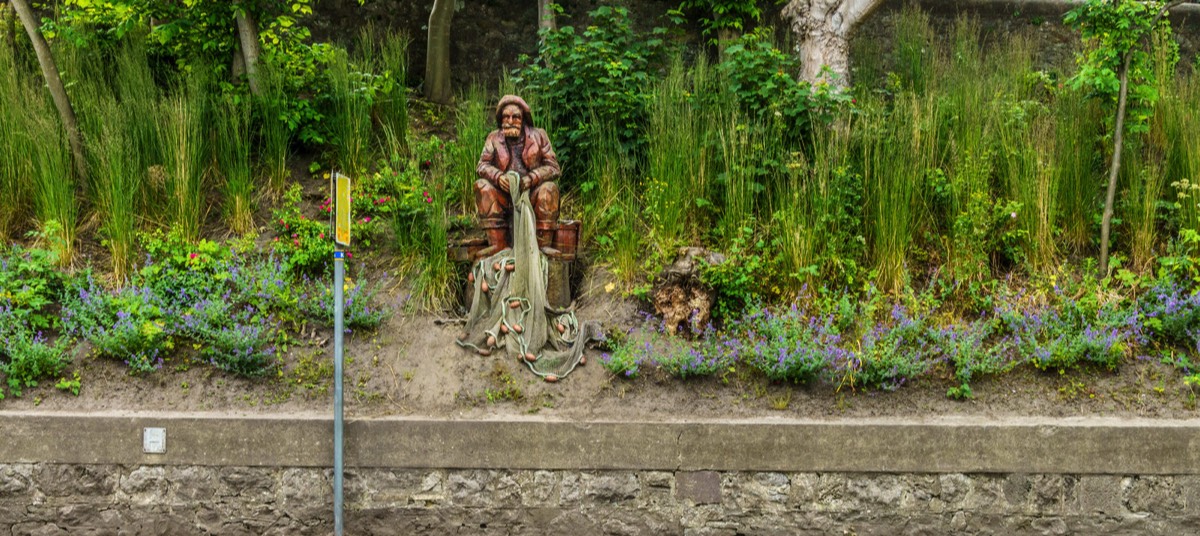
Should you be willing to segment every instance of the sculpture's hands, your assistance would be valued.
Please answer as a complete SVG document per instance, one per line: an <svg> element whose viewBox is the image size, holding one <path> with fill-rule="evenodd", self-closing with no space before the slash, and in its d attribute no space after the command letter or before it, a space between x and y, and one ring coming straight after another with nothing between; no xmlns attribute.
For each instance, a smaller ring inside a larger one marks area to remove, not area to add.
<svg viewBox="0 0 1200 536"><path fill-rule="evenodd" d="M510 171L500 175L496 181L501 190L505 192L510 192L513 181L519 181L519 185L522 191L528 191L531 180L529 176L519 178L516 172Z"/></svg>

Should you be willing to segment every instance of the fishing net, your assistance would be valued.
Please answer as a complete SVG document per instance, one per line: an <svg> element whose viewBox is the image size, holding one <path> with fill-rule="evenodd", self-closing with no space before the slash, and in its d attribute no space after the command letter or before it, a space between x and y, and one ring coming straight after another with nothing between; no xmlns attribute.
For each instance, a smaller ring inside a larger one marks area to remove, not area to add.
<svg viewBox="0 0 1200 536"><path fill-rule="evenodd" d="M474 292L464 332L456 343L487 357L501 347L511 357L516 357L540 377L552 382L564 377L584 362L583 354L587 341L601 339L601 331L597 322L579 323L572 308L558 309L549 306L546 295L549 261L538 247L536 240L535 218L528 191L520 192L520 179L515 173L509 173L513 211L513 246L478 261L472 267L471 276Z"/></svg>

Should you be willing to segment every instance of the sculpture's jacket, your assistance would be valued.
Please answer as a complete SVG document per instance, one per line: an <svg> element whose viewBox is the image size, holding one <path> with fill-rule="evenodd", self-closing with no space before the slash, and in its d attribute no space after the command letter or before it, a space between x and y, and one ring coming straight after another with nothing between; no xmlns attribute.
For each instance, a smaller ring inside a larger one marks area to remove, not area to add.
<svg viewBox="0 0 1200 536"><path fill-rule="evenodd" d="M502 98L497 106L495 115L497 128L488 135L476 169L479 177L495 183L508 168L512 158L504 136L499 129L502 110L510 104L515 104L522 110L523 148L522 160L532 182L532 189L545 182L554 181L561 173L559 163L545 131L534 126L532 115L528 104L518 96L509 95Z"/></svg>

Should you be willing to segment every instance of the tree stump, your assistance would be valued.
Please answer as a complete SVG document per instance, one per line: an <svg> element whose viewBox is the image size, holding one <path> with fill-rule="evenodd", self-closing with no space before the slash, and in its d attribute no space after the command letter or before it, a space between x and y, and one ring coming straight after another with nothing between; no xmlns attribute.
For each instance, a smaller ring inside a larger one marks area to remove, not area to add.
<svg viewBox="0 0 1200 536"><path fill-rule="evenodd" d="M651 299L656 313L663 318L665 327L670 334L676 334L681 324L687 323L693 333L701 332L711 319L711 311L716 299L716 292L700 280L700 263L721 264L726 260L722 254L700 248L688 247L680 249L674 261L658 275L651 293Z"/></svg>

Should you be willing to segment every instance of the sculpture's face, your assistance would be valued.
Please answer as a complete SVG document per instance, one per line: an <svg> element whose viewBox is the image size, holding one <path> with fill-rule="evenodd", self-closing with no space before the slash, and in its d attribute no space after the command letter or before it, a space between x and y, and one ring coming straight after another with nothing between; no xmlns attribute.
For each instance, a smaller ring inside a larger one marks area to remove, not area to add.
<svg viewBox="0 0 1200 536"><path fill-rule="evenodd" d="M518 138L521 134L523 118L521 109L516 105L510 104L503 109L501 113L501 131L506 138Z"/></svg>

